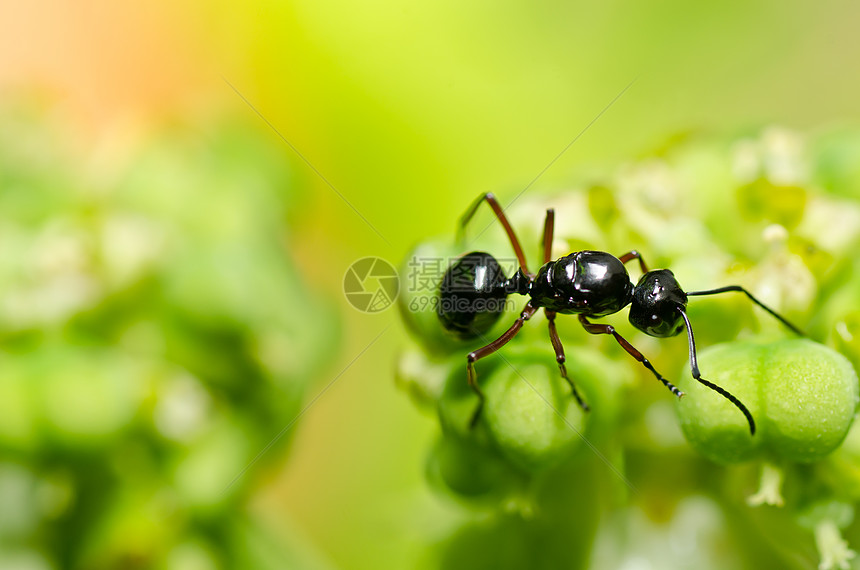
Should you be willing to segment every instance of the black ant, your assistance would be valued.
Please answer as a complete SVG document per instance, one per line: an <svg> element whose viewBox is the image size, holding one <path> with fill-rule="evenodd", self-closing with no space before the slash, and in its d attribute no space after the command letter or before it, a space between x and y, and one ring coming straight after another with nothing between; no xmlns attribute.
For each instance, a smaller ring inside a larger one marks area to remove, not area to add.
<svg viewBox="0 0 860 570"><path fill-rule="evenodd" d="M704 291L684 292L671 271L667 269L649 271L640 253L634 250L619 257L601 251L578 251L552 261L551 250L554 228L554 209L547 209L542 241L544 264L535 275L529 272L522 248L502 208L493 195L489 193L480 196L464 214L458 232L460 236L482 202L489 204L508 236L520 267L511 278L506 278L497 260L486 252L471 252L461 257L447 270L440 284L440 296L437 313L445 329L460 339L480 338L489 331L503 312L507 296L513 293L530 296L529 300L512 326L495 340L467 355L467 376L469 385L479 397L479 404L472 417L470 425L475 427L486 399L476 380L475 362L497 351L511 340L528 320L543 306L548 321L549 335L562 376L570 385L573 396L584 411L589 410L566 371L564 350L555 326L555 314L576 314L585 330L592 334L609 334L634 358L645 366L678 398L685 395L657 371L648 360L610 325L594 323L588 319L614 314L630 304L629 321L633 326L653 337L672 337L687 329L692 377L697 381L725 397L743 413L749 424L750 433L754 435L756 427L752 415L743 403L728 391L702 377L698 368L694 336L686 311L688 297L711 295L734 291L742 293L798 335L805 336L798 328L754 297L749 291L739 286L728 286ZM635 259L644 273L634 287L624 264Z"/></svg>

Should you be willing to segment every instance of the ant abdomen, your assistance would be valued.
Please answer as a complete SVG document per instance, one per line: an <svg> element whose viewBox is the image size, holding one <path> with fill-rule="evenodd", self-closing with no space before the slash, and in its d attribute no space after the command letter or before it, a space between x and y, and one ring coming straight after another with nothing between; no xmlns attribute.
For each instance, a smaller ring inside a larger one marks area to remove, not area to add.
<svg viewBox="0 0 860 570"><path fill-rule="evenodd" d="M449 267L441 281L437 309L437 314L445 330L457 338L465 340L482 336L489 332L505 310L507 294L506 285L507 279L498 261L490 253L476 251L464 255Z"/></svg>

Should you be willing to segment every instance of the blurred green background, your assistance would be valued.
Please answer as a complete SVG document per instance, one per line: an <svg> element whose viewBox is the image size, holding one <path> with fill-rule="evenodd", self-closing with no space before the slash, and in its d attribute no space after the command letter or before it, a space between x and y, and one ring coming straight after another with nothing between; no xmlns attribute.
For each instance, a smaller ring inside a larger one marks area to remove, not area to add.
<svg viewBox="0 0 860 570"><path fill-rule="evenodd" d="M457 217L478 192L493 191L506 203L529 184L576 135L588 130L528 191L536 194L569 186L576 175L647 154L683 132L724 134L775 123L802 131L857 122L859 114L857 3L731 2L693 5L685 2L286 2L147 4L41 1L0 5L0 218L1 394L0 415L33 425L3 440L0 492L10 529L1 545L13 567L259 567L410 568L461 514L427 491L422 466L437 427L394 388L392 369L404 336L394 309L373 315L358 313L343 299L343 272L356 259L374 254L397 264L418 240L452 231ZM332 191L231 88L230 83L330 182ZM180 436L157 422L160 412L200 427ZM197 401L200 409L158 412L170 396ZM51 286L78 296L52 298Z"/></svg>

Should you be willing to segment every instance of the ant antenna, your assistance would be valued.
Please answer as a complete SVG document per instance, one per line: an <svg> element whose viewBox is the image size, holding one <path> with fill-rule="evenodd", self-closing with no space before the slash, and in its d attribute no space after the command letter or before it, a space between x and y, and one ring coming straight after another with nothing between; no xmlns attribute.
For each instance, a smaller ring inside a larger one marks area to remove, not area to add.
<svg viewBox="0 0 860 570"><path fill-rule="evenodd" d="M753 296L750 292L740 286L735 285L733 286L728 286L710 290L690 292L686 292L686 296L702 296L711 295L734 291L738 292L742 292L755 304L762 308L796 334L800 336L806 336L806 334L797 327Z"/></svg>
<svg viewBox="0 0 860 570"><path fill-rule="evenodd" d="M720 394L737 407L745 416L749 424L750 434L754 436L756 429L755 423L752 415L743 403L728 391L713 383L701 377L697 362L696 349L694 335L690 322L686 313L679 304L676 308L681 315L685 323L686 327L689 344L690 359L692 376L695 380ZM750 298L773 314L793 330L798 333L798 330L765 306L760 303L747 293ZM700 294L707 294L715 292L722 292L722 290L715 290L711 292L700 292ZM734 290L743 289L727 287L722 289L729 290Z"/></svg>

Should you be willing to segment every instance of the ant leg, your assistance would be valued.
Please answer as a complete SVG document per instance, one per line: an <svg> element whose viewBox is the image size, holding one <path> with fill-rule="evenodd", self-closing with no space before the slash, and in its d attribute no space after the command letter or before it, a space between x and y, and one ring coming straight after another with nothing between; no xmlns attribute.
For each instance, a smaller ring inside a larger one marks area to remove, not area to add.
<svg viewBox="0 0 860 570"><path fill-rule="evenodd" d="M637 250L633 250L619 257L619 260L624 264L633 259L637 259L639 263L641 271L644 273L648 273L648 270L644 260L641 255Z"/></svg>
<svg viewBox="0 0 860 570"><path fill-rule="evenodd" d="M807 336L801 330L786 319L757 299L747 290L740 286L728 286L715 289L702 291L686 292L686 296L701 296L718 294L726 292L742 292L755 304L762 308L796 334L800 336Z"/></svg>
<svg viewBox="0 0 860 570"><path fill-rule="evenodd" d="M556 359L562 376L570 386L573 396L583 411L589 411L589 407L582 399L578 392L574 383L568 376L565 364L566 360L563 347L557 332L555 321L556 311L545 310L545 314L548 320L550 339L556 355Z"/></svg>
<svg viewBox="0 0 860 570"><path fill-rule="evenodd" d="M485 346L472 352L467 355L467 379L470 387L475 391L479 398L479 403L470 421L470 428L474 428L480 416L485 400L485 395L477 384L477 375L475 370L474 363L479 360L496 352L511 340L519 331L522 327L524 322L532 317L537 310L529 301L513 325L498 338Z"/></svg>
<svg viewBox="0 0 860 570"><path fill-rule="evenodd" d="M592 323L588 321L584 315L580 315L579 320L586 331L592 334L609 334L613 335L617 342L635 359L644 365L649 370L674 394L680 398L685 394L663 377L641 353L619 334L616 331L613 326L604 324Z"/></svg>
<svg viewBox="0 0 860 570"><path fill-rule="evenodd" d="M752 415L743 403L728 391L713 383L701 377L697 362L696 349L694 335L686 312L679 307L678 310L684 319L688 335L690 358L692 376L695 380L720 394L737 407L744 415L748 422L751 436L755 434L756 426Z"/></svg>
<svg viewBox="0 0 860 570"><path fill-rule="evenodd" d="M552 261L551 253L554 230L554 209L551 208L546 210L546 215L543 234L543 262L546 263ZM547 313L547 317L549 318L549 313Z"/></svg>
<svg viewBox="0 0 860 570"><path fill-rule="evenodd" d="M468 209L461 219L457 237L458 241L462 240L465 228L468 223L474 215L482 202L486 201L495 213L496 217L502 225L511 243L520 266L526 274L529 274L525 257L520 243L501 206L492 193L487 193L478 197Z"/></svg>

